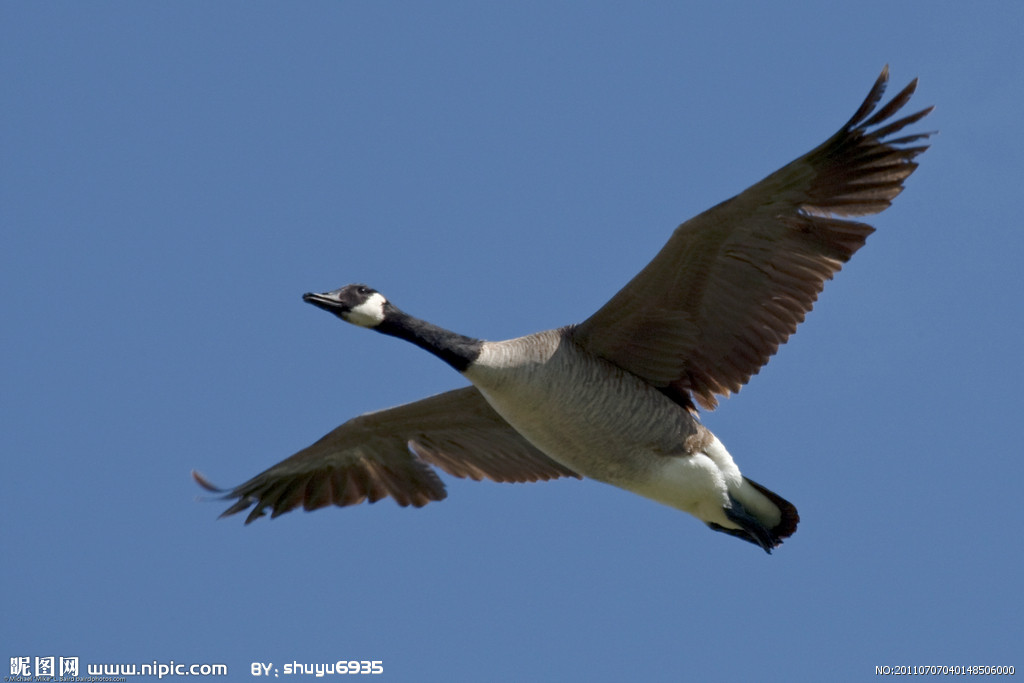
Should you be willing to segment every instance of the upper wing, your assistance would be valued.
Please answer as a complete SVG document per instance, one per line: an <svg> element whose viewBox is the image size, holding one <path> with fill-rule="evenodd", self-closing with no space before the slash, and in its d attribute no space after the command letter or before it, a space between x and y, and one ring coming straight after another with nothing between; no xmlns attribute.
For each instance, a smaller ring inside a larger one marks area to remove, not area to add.
<svg viewBox="0 0 1024 683"><path fill-rule="evenodd" d="M706 409L716 406L715 394L726 395L739 390L785 342L808 312L825 284L862 245L874 228L863 223L827 217L873 214L884 210L902 190L902 182L918 167L913 159L928 147L910 145L931 133L893 138L889 136L926 116L931 107L892 122L887 121L906 104L916 87L916 79L872 115L889 78L887 66L854 116L826 142L736 196L680 225L656 257L604 306L572 332L580 345L660 387L694 396Z"/></svg>
<svg viewBox="0 0 1024 683"><path fill-rule="evenodd" d="M308 511L331 505L346 506L368 499L371 503L390 495L402 506L418 506L447 497L444 485L428 462L454 476L508 482L525 482L579 475L545 456L508 425L491 407L474 387L466 387L386 410L364 414L346 422L315 443L229 491L219 490L194 471L192 476L205 488L239 499L221 515L227 516L255 506L246 519L247 525L270 508L272 518L300 506Z"/></svg>

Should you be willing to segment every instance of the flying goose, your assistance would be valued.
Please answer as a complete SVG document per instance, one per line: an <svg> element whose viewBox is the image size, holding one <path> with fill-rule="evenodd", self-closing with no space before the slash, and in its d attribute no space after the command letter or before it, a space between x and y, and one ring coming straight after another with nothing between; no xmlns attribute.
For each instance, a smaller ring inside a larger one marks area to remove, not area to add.
<svg viewBox="0 0 1024 683"><path fill-rule="evenodd" d="M485 341L452 332L404 313L380 292L358 283L325 293L303 295L303 300L355 325L409 341L442 359L465 377L472 385L349 420L306 448L227 492L192 472L199 485L235 500L222 517L251 508L246 524L270 511L272 518L301 506L306 510L393 498L400 506L419 506L446 498L445 486L432 465L456 477L511 483L588 476L692 514L712 528L754 543L769 552L797 530L798 510L784 498L742 475L724 445L698 420L696 403L710 411L721 397L738 391L795 331L828 281L863 244L874 228L846 217L879 213L892 203L927 145L913 145L931 133L891 136L930 113L931 107L891 122L915 91L916 79L876 112L889 76L886 66L854 116L829 140L746 190L680 225L655 258L605 305L581 323L505 341Z"/></svg>

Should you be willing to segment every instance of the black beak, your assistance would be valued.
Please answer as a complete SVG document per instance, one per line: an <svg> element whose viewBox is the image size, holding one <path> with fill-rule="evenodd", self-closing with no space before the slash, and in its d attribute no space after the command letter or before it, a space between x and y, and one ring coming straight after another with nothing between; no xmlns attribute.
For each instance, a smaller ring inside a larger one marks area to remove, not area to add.
<svg viewBox="0 0 1024 683"><path fill-rule="evenodd" d="M312 293L308 292L302 295L302 300L329 312L336 313L340 307L340 301L330 293Z"/></svg>

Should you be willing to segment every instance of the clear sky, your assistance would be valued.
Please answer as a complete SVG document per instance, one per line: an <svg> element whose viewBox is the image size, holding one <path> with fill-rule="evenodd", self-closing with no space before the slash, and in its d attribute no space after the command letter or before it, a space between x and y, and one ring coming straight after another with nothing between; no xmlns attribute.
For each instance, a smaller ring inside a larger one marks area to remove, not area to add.
<svg viewBox="0 0 1024 683"><path fill-rule="evenodd" d="M249 678L252 662L291 663L382 660L385 680L859 680L885 665L1013 665L1024 671L1021 418L1022 332L1021 123L1024 119L1024 4L1013 3L785 3L5 2L0 5L0 282L2 294L0 475L6 512L0 526L0 673L10 657L76 656L86 662L226 663L233 677ZM800 331L744 390L704 417L748 475L795 502L803 518L798 532L771 556L646 499L588 480L504 486L445 478L450 498L418 510L384 502L244 524L201 496L188 474L194 467L220 485L234 485L306 445L350 417L460 386L460 376L410 344L355 329L300 301L300 294L366 281L409 312L468 335L499 340L584 319L653 257L677 223L739 191L824 140L849 118L887 62L893 93L916 75L922 80L911 109L938 105L918 130L941 130L893 207L871 221L879 230L826 290Z"/></svg>

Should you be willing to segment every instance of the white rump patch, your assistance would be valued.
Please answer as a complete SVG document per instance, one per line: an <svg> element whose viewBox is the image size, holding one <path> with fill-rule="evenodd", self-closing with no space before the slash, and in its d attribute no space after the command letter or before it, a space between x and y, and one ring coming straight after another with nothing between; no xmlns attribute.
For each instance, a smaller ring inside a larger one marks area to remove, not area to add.
<svg viewBox="0 0 1024 683"><path fill-rule="evenodd" d="M690 456L664 458L661 467L654 471L649 480L624 487L646 497L691 514L705 522L711 522L728 529L740 528L725 513L730 494L764 525L770 529L778 525L781 519L781 512L770 500L745 481L734 461L722 443L715 436L703 451Z"/></svg>
<svg viewBox="0 0 1024 683"><path fill-rule="evenodd" d="M343 318L348 322L362 327L373 328L380 324L384 319L384 307L386 300L384 296L378 292L374 292L362 303L354 307L348 312L343 314Z"/></svg>
<svg viewBox="0 0 1024 683"><path fill-rule="evenodd" d="M782 516L778 507L743 478L730 455L718 438L714 437L713 441L705 450L708 455L718 466L726 481L731 495L737 500L767 528L772 529L780 523Z"/></svg>

